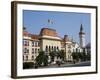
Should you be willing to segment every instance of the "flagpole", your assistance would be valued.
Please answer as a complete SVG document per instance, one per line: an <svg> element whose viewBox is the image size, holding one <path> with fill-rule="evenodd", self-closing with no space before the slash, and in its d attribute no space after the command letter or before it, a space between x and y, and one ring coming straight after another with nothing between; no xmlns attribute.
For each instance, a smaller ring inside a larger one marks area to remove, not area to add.
<svg viewBox="0 0 100 80"><path fill-rule="evenodd" d="M53 24L53 21L49 19L48 20L48 27L50 27L50 24Z"/></svg>

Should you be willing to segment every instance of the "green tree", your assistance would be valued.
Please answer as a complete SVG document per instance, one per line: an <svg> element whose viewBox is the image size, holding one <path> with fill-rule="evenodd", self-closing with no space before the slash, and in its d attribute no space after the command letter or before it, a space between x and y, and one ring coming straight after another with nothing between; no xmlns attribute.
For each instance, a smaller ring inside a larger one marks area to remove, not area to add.
<svg viewBox="0 0 100 80"><path fill-rule="evenodd" d="M90 53L87 53L87 60L91 60L91 56Z"/></svg>
<svg viewBox="0 0 100 80"><path fill-rule="evenodd" d="M52 51L49 53L51 60L52 63L54 60L55 55L56 57L56 52L54 51Z"/></svg>
<svg viewBox="0 0 100 80"><path fill-rule="evenodd" d="M59 52L58 50L58 57L60 57L64 62L65 54L64 50L60 50Z"/></svg>
<svg viewBox="0 0 100 80"><path fill-rule="evenodd" d="M83 54L84 53L80 52L78 54L79 59L82 61L83 59Z"/></svg>
<svg viewBox="0 0 100 80"><path fill-rule="evenodd" d="M38 56L36 58L36 63L39 67L40 66L43 64L43 66L47 66L48 64L48 57L45 53L44 51L40 51Z"/></svg>
<svg viewBox="0 0 100 80"><path fill-rule="evenodd" d="M74 61L79 61L79 56L77 52L73 52L72 55Z"/></svg>
<svg viewBox="0 0 100 80"><path fill-rule="evenodd" d="M83 48L83 53L82 51L83 57L83 61L86 61L86 55L85 48Z"/></svg>

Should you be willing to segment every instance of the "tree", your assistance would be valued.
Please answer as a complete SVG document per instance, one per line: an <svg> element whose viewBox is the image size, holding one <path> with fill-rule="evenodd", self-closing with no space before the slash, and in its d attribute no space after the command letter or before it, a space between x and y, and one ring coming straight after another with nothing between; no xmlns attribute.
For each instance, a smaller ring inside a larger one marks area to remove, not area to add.
<svg viewBox="0 0 100 80"><path fill-rule="evenodd" d="M78 54L80 60L82 61L83 59L83 54L84 53L80 52Z"/></svg>
<svg viewBox="0 0 100 80"><path fill-rule="evenodd" d="M91 56L90 53L87 53L87 60L91 60Z"/></svg>
<svg viewBox="0 0 100 80"><path fill-rule="evenodd" d="M42 66L43 63L43 66L47 66L48 64L48 57L45 53L44 51L40 51L38 56L36 58L36 63L38 66Z"/></svg>
<svg viewBox="0 0 100 80"><path fill-rule="evenodd" d="M55 55L56 57L56 52L54 51L52 51L49 53L51 60L52 63L54 60Z"/></svg>
<svg viewBox="0 0 100 80"><path fill-rule="evenodd" d="M60 50L59 52L58 50L58 57L60 57L64 62L65 54L64 50Z"/></svg>
<svg viewBox="0 0 100 80"><path fill-rule="evenodd" d="M85 48L83 48L83 53L82 51L83 57L83 61L86 61L86 55L87 57L85 50Z"/></svg>
<svg viewBox="0 0 100 80"><path fill-rule="evenodd" d="M72 55L74 61L79 61L79 56L77 52L73 52Z"/></svg>

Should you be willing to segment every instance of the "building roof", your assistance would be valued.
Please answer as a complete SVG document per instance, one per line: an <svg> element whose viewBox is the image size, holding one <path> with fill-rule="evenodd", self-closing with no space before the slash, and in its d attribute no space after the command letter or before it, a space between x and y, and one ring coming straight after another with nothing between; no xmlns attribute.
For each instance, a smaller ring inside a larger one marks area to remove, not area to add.
<svg viewBox="0 0 100 80"><path fill-rule="evenodd" d="M23 31L23 35L26 36L31 37L31 39L38 40L43 36L49 36L47 37L52 39L53 37L54 39L57 38L58 40L58 37L60 41L61 40L65 42L70 41L71 41L68 36L69 35L64 35L64 37L62 38L58 35L55 29L47 28L42 28L39 35L35 34L28 33L27 31Z"/></svg>
<svg viewBox="0 0 100 80"><path fill-rule="evenodd" d="M41 37L39 35L28 33L30 32L24 31L23 32L23 36L30 37L32 38L30 39L34 39L37 40Z"/></svg>
<svg viewBox="0 0 100 80"><path fill-rule="evenodd" d="M40 36L35 34L31 34L31 38L37 40L41 37Z"/></svg>
<svg viewBox="0 0 100 80"><path fill-rule="evenodd" d="M26 31L23 31L23 36L30 36L30 33Z"/></svg>
<svg viewBox="0 0 100 80"><path fill-rule="evenodd" d="M47 28L42 28L40 32L41 37L42 36L46 35L47 36L58 37L58 35L55 29Z"/></svg>

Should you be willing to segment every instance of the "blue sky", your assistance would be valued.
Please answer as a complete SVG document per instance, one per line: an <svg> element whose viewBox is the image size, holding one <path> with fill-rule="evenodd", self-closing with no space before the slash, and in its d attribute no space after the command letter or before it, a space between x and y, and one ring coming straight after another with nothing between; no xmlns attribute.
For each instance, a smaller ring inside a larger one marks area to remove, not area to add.
<svg viewBox="0 0 100 80"><path fill-rule="evenodd" d="M91 28L91 21L90 23L91 18L91 14L87 13L81 13L65 12L56 12L52 11L54 12L50 11L37 11L27 10L23 10L23 24L27 31L33 34L39 34L41 29L42 28L46 27L47 28L57 29L56 30L59 36L63 37L65 34L69 36L71 39L73 36L74 41L78 42L79 44L79 34L80 26L82 23L84 31L86 35L86 45L89 41L90 43L90 38L91 34L90 36ZM48 21L49 18L52 22L53 20L53 24L49 24Z"/></svg>

